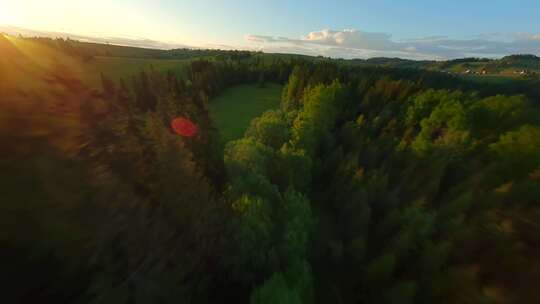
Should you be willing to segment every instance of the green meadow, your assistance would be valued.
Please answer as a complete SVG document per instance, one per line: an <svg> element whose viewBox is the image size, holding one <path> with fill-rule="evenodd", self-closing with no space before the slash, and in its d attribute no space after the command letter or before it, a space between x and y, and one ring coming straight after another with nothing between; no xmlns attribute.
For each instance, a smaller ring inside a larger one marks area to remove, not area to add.
<svg viewBox="0 0 540 304"><path fill-rule="evenodd" d="M525 79L521 78L503 75L471 75L469 76L464 76L465 78L476 82L493 84L498 85L502 85L519 83L520 82L525 81Z"/></svg>
<svg viewBox="0 0 540 304"><path fill-rule="evenodd" d="M219 96L210 102L210 108L217 128L221 134L221 138L224 143L236 139L241 138L249 125L252 119L259 116L267 110L279 107L281 93L283 86L276 84L268 84L262 88L255 85L239 85L226 90Z"/></svg>

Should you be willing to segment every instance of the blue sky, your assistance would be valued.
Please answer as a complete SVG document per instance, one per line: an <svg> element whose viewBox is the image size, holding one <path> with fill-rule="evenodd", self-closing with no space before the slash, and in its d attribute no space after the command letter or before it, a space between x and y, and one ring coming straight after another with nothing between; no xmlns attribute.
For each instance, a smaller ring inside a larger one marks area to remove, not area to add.
<svg viewBox="0 0 540 304"><path fill-rule="evenodd" d="M233 1L216 1L210 5L211 1L202 1L196 5L190 5L190 1L174 1L177 7L187 7L194 10L191 17L204 16L206 11L215 11L204 21L212 24L231 27L222 30L235 34L240 34L248 30L262 34L298 37L312 31L328 28L338 30L353 28L371 32L381 32L390 33L397 38L414 38L424 36L444 35L463 38L476 34L499 32L523 32L540 31L540 1L481 0L471 1L456 0L448 1L421 0L401 1L375 0L367 1L324 1L314 0L286 1L282 0L266 1L254 1L237 0Z"/></svg>
<svg viewBox="0 0 540 304"><path fill-rule="evenodd" d="M117 0L113 1L103 0L86 1L78 0L0 0L0 23L43 31L63 32L96 37L123 38L137 39L144 38L167 43L172 46L181 45L259 49L267 51L318 54L340 57L394 56L418 59L429 58L448 58L472 55L496 57L516 52L540 53L540 1L524 0L461 0L443 1L411 0L407 1L369 0L359 1L345 0L337 1L301 0L297 1L273 0Z"/></svg>

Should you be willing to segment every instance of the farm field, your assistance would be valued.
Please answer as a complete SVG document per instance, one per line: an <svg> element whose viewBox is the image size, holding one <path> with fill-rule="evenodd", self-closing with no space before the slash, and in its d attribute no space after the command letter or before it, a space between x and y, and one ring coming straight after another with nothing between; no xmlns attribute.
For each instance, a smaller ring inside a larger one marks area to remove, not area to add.
<svg viewBox="0 0 540 304"><path fill-rule="evenodd" d="M101 88L101 74L116 82L123 78L129 83L132 76L137 74L144 70L154 69L161 72L173 71L178 76L183 73L185 67L191 59L164 59L97 56L85 61L68 55L63 52L43 44L15 37L2 36L0 40L0 50L4 52L4 57L0 59L0 68L15 70L10 76L10 81L19 86L23 84L33 86L43 77L43 73L62 70L62 74L79 79L88 86L94 88ZM20 68L13 69L14 65Z"/></svg>

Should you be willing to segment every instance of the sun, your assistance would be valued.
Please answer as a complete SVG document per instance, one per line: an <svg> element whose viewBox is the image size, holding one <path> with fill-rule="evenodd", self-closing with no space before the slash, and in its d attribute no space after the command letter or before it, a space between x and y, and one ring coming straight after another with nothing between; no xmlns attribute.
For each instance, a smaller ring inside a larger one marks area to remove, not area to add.
<svg viewBox="0 0 540 304"><path fill-rule="evenodd" d="M8 23L7 22L7 18L5 10L1 7L0 8L0 25Z"/></svg>
<svg viewBox="0 0 540 304"><path fill-rule="evenodd" d="M0 25L20 26L22 21L26 18L22 18L25 7L25 5L18 2L19 1L5 0L0 0ZM20 1L23 2L25 1Z"/></svg>
<svg viewBox="0 0 540 304"><path fill-rule="evenodd" d="M0 0L0 25L6 25L12 23L14 20L13 16L10 16L10 13L9 4L5 3L8 1L4 0Z"/></svg>

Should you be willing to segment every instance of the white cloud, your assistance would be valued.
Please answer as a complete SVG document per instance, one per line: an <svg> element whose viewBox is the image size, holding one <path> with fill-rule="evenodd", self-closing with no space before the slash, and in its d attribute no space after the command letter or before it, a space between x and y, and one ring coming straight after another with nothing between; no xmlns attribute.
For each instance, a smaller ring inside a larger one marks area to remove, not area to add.
<svg viewBox="0 0 540 304"><path fill-rule="evenodd" d="M329 45L371 49L387 49L395 47L390 40L391 36L383 33L372 33L364 32L353 29L348 29L341 31L335 31L327 29L320 31L312 32L302 38L303 41L308 42Z"/></svg>
<svg viewBox="0 0 540 304"><path fill-rule="evenodd" d="M524 41L530 40L535 41L540 41L540 34L521 33L517 33L513 35L517 38L516 39Z"/></svg>
<svg viewBox="0 0 540 304"><path fill-rule="evenodd" d="M401 41L392 39L391 35L384 33L374 33L351 29L340 31L325 29L318 31L311 32L299 39L258 35L246 35L246 40L252 43L258 43L259 47L268 52L278 49L283 52L324 55L334 57L349 58L384 57L399 57L411 59L449 59L473 56L478 57L500 57L506 55L520 53L540 55L540 34L519 33L509 34L503 34L497 33L493 34L479 35L472 39L453 39L443 36L422 37Z"/></svg>
<svg viewBox="0 0 540 304"><path fill-rule="evenodd" d="M417 48L413 46L409 46L404 49L404 50L408 52L416 52L417 50Z"/></svg>

